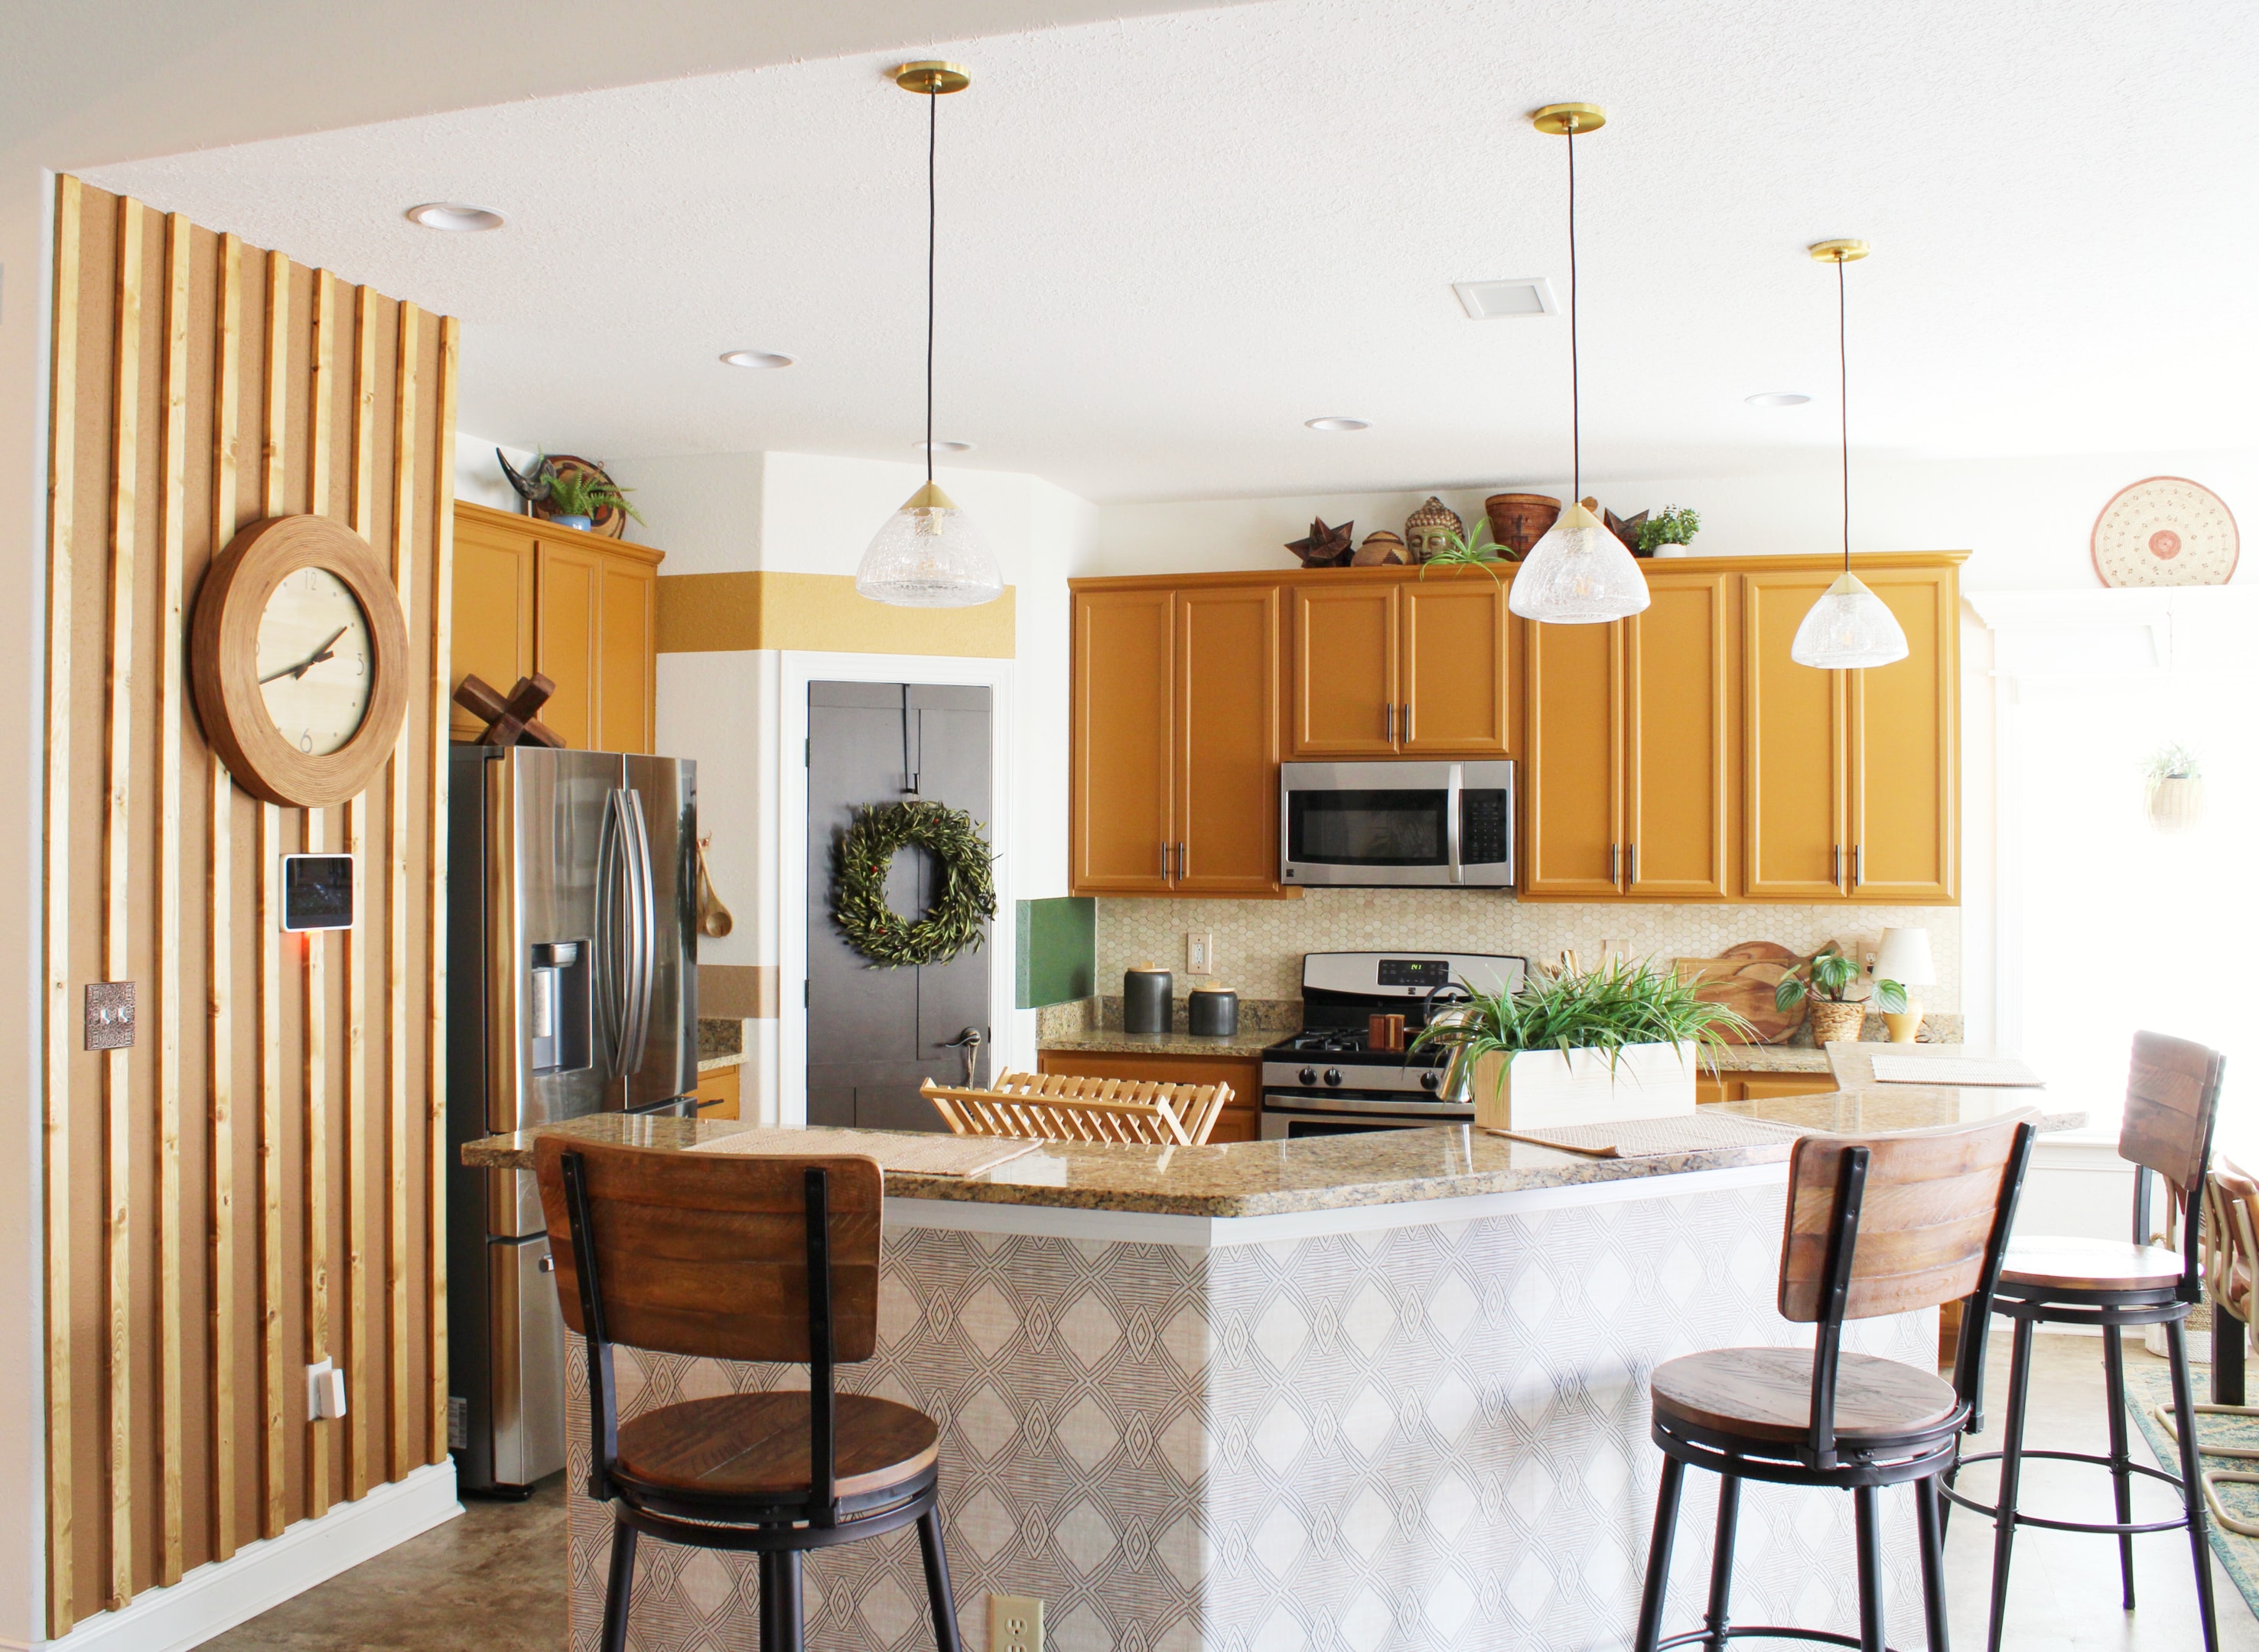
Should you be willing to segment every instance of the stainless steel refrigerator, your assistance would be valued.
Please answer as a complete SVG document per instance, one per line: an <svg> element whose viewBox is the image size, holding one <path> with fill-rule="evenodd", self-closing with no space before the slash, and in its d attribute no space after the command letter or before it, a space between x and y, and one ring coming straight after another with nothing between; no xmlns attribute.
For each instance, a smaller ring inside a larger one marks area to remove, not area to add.
<svg viewBox="0 0 2259 1652"><path fill-rule="evenodd" d="M451 1437L462 1489L512 1496L565 1466L563 1333L539 1195L531 1173L464 1168L457 1154L462 1142L601 1112L677 1113L697 1083L695 911L695 764L686 760L607 752L457 745L451 753L448 900L448 1263Z"/></svg>

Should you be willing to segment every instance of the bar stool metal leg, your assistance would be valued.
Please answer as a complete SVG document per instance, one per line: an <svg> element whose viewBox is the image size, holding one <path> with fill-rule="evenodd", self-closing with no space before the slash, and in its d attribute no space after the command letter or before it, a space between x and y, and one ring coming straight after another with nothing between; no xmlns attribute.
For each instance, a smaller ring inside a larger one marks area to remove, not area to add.
<svg viewBox="0 0 2259 1652"><path fill-rule="evenodd" d="M2178 1442L2183 1493L2194 1563L2201 1627L2206 1652L2217 1652L2218 1642L2212 1575L2212 1559L2206 1530L2196 1424L2183 1320L2176 1319L2165 1321Z"/></svg>
<svg viewBox="0 0 2259 1652"><path fill-rule="evenodd" d="M1705 1622L1709 1635L1705 1643L1712 1652L1724 1652L1728 1643L1728 1610L1736 1535L1740 1480L1732 1475L1720 1476L1719 1505L1708 1606Z"/></svg>
<svg viewBox="0 0 2259 1652"><path fill-rule="evenodd" d="M624 1652L638 1537L637 1530L615 1512L615 1525L600 1643L603 1652Z"/></svg>
<svg viewBox="0 0 2259 1652"><path fill-rule="evenodd" d="M764 1551L759 1559L761 1652L804 1652L802 1580L802 1554L796 1550Z"/></svg>
<svg viewBox="0 0 2259 1652"><path fill-rule="evenodd" d="M1927 1638L1928 1652L1949 1652L1949 1629L1942 1568L1942 1510L1946 1506L1939 1492L1939 1479L1935 1477L1914 1484Z"/></svg>
<svg viewBox="0 0 2259 1652"><path fill-rule="evenodd" d="M2000 1652L2005 1626L2005 1608L2009 1581L2029 1382L2034 1322L2029 1318L2016 1318L2012 1339L2010 1393L2001 1454L1995 1518L1996 1529L1987 1652Z"/></svg>
<svg viewBox="0 0 2259 1652"><path fill-rule="evenodd" d="M2102 1328L2103 1351L2109 1413L2110 1460L2117 1522L2123 1526L2132 1522L2130 1458L2128 1454L2123 1352L2120 1326L2109 1325ZM2122 1606L2127 1612L2135 1608L2132 1535L2120 1533L2118 1541L2120 1553Z"/></svg>
<svg viewBox="0 0 2259 1652"><path fill-rule="evenodd" d="M958 1628L942 1534L939 1507L929 1508L917 1522L937 1652L960 1652Z"/></svg>
<svg viewBox="0 0 2259 1652"><path fill-rule="evenodd" d="M1665 1456L1658 1492L1655 1527L1650 1546L1639 1619L1634 1643L1635 1652L1654 1652L1660 1636L1660 1622L1665 1603L1671 1556L1685 1467L1678 1458Z"/></svg>
<svg viewBox="0 0 2259 1652"><path fill-rule="evenodd" d="M1875 1487L1860 1485L1853 1490L1857 1557L1861 1652L1887 1652L1885 1640L1880 1539Z"/></svg>

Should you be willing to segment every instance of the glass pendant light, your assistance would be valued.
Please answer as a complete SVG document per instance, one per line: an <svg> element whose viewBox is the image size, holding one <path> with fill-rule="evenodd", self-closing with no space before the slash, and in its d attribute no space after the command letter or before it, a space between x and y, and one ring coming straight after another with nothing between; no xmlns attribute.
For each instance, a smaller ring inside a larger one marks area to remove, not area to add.
<svg viewBox="0 0 2259 1652"><path fill-rule="evenodd" d="M925 482L881 527L861 558L856 574L856 589L862 596L893 605L925 608L973 606L995 600L1002 592L1001 570L971 517L933 481L933 382L937 220L937 96L966 89L970 74L960 66L937 61L902 64L890 73L899 86L929 98L929 240L926 364Z"/></svg>
<svg viewBox="0 0 2259 1652"><path fill-rule="evenodd" d="M1570 504L1516 569L1508 593L1512 612L1543 623L1590 623L1613 622L1645 609L1651 597L1633 554L1581 501L1580 389L1578 339L1574 172L1574 137L1605 125L1605 111L1592 103L1564 103L1547 106L1533 114L1532 123L1540 132L1564 136L1568 140L1569 293L1572 396L1572 497Z"/></svg>
<svg viewBox="0 0 2259 1652"><path fill-rule="evenodd" d="M1839 276L1839 407L1843 489L1843 572L1803 619L1792 643L1791 658L1796 663L1818 669L1855 669L1886 665L1906 657L1910 649L1901 627L1887 606L1850 572L1848 438L1848 368L1844 264L1867 257L1870 249L1863 241L1843 239L1819 243L1808 249L1814 260L1835 263Z"/></svg>

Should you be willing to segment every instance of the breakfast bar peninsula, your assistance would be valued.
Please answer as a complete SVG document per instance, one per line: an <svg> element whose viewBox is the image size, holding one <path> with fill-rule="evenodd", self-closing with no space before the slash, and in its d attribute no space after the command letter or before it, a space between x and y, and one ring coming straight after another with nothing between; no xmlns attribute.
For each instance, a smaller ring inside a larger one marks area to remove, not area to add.
<svg viewBox="0 0 2259 1652"><path fill-rule="evenodd" d="M1647 1375L1658 1362L1703 1347L1809 1342L1774 1308L1790 1129L1752 1126L1744 1109L1680 1122L1681 1143L1621 1159L1589 1159L1458 1127L1188 1149L1048 1143L973 1177L887 1171L876 1356L838 1371L840 1386L909 1402L941 1421L941 1500L966 1647L984 1648L990 1593L1040 1598L1059 1652L1291 1652L1305 1648L1574 1648L1621 1645L1635 1619L1660 1456L1648 1441ZM1743 1499L1735 1614L1744 1620L1856 1628L1849 1499L1760 1486ZM916 1539L909 1532L811 1556L805 1589L810 1646L859 1652L931 1646ZM632 1643L660 1652L759 1643L758 1587L752 1558L645 1543L637 1567ZM599 1631L611 1515L586 1497L586 1389L576 1351L569 1406L573 1648L593 1652ZM688 1359L617 1349L622 1416L698 1395L806 1383L803 1370ZM611 1115L554 1127L562 1135L683 1149L747 1130L725 1148L790 1152L799 1131ZM2030 1093L1909 1090L1863 1099L1866 1130L1942 1123L2035 1100ZM1911 1502L1885 1502L1892 1641L1920 1634ZM1708 1560L1703 1485L1690 1490L1667 1628L1688 1627L1700 1611ZM1925 1364L1935 1351L1935 1312L1854 1323L1845 1346ZM528 1169L530 1135L471 1143L467 1163ZM882 1166L930 1137L856 1132ZM828 1130L821 1151L857 1150Z"/></svg>

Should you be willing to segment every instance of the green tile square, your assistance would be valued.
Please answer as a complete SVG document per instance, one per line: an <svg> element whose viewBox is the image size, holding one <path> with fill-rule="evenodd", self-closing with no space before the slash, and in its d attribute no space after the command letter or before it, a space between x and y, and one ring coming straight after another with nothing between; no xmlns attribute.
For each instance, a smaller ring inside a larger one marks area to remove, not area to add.
<svg viewBox="0 0 2259 1652"><path fill-rule="evenodd" d="M1083 1000L1094 995L1095 900L1087 896L1016 901L1015 1007L1024 1009Z"/></svg>

